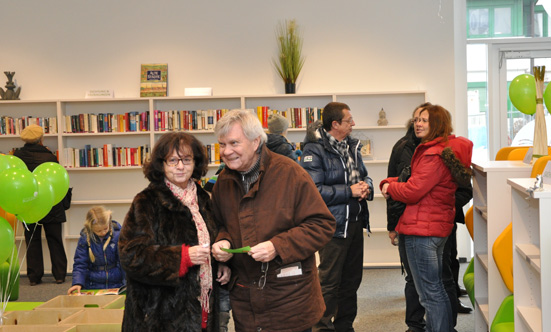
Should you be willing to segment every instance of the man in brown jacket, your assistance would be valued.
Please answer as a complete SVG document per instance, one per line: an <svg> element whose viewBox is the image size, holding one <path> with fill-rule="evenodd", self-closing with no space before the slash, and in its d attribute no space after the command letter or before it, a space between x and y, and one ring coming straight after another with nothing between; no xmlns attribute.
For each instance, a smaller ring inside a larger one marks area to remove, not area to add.
<svg viewBox="0 0 551 332"><path fill-rule="evenodd" d="M213 246L213 255L219 261L228 262L232 269L232 279L230 283L230 297L236 331L308 331L321 317L325 308L320 286L314 254L330 240L335 230L335 220L324 203L310 176L295 161L267 150L265 145L266 135L255 115L245 110L233 110L218 121L215 130L220 146L220 154L226 166L219 176L212 193L214 216L221 225L217 241ZM238 253L225 252L223 248L241 248L250 247Z"/></svg>

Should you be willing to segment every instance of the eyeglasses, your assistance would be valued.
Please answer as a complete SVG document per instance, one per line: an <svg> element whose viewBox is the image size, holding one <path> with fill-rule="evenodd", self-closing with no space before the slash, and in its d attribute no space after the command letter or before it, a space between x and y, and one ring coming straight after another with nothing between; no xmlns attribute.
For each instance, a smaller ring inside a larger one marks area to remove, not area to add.
<svg viewBox="0 0 551 332"><path fill-rule="evenodd" d="M350 124L354 123L353 117L348 118L350 119L344 120L346 119L341 119L341 122L346 122Z"/></svg>
<svg viewBox="0 0 551 332"><path fill-rule="evenodd" d="M165 160L165 162L168 166L172 167L176 167L179 163L181 161L183 165L190 165L192 164L194 160L190 157L185 157L187 158L170 158L167 160Z"/></svg>
<svg viewBox="0 0 551 332"><path fill-rule="evenodd" d="M261 271L262 275L261 275L258 283L258 287L259 289L263 289L265 287L267 274L268 270L269 264L268 262L263 262L261 267Z"/></svg>

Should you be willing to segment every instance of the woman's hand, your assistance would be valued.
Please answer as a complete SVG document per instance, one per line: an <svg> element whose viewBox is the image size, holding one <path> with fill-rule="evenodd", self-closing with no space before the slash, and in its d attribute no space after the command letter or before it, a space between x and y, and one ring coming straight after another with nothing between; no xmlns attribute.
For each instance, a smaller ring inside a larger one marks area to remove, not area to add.
<svg viewBox="0 0 551 332"><path fill-rule="evenodd" d="M217 261L221 262L225 262L229 260L229 259L233 257L233 254L226 252L220 249L223 248L230 249L231 245L229 241L225 240L222 240L217 242L212 245L212 250L213 256Z"/></svg>
<svg viewBox="0 0 551 332"><path fill-rule="evenodd" d="M80 295L80 293L82 286L80 285L75 285L71 287L70 287L67 292L68 295Z"/></svg>
<svg viewBox="0 0 551 332"><path fill-rule="evenodd" d="M190 261L195 265L199 265L207 263L208 259L210 255L210 249L208 245L206 246L201 245L197 245L189 248L189 253Z"/></svg>
<svg viewBox="0 0 551 332"><path fill-rule="evenodd" d="M381 192L384 198L386 199L390 198L390 196L387 191L388 189L389 183L385 183L384 185L383 183L383 186L381 190Z"/></svg>
<svg viewBox="0 0 551 332"><path fill-rule="evenodd" d="M221 285L224 285L228 283L231 277L231 269L225 264L219 263L218 266L217 278L216 281L220 282Z"/></svg>

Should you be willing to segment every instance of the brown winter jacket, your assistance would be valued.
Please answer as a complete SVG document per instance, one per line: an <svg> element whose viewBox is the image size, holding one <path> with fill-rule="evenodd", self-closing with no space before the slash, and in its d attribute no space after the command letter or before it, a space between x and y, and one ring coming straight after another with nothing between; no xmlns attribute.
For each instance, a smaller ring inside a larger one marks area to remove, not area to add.
<svg viewBox="0 0 551 332"><path fill-rule="evenodd" d="M263 145L261 153L261 162L259 179L251 185L249 192L245 194L241 184L241 174L226 167L219 177L213 189L213 212L216 219L223 225L216 240L228 239L234 248L253 245L270 240L274 245L278 254L275 259L269 262L266 283L263 289L258 288L262 263L254 261L248 254L235 254L229 262L232 269L232 280L230 286L230 296L236 331L256 331L260 328L264 331L304 331L319 321L325 309L314 254L330 240L335 230L335 220L327 208L311 178L297 163L288 158L271 152ZM280 268L299 261L302 268L302 275L277 278Z"/></svg>

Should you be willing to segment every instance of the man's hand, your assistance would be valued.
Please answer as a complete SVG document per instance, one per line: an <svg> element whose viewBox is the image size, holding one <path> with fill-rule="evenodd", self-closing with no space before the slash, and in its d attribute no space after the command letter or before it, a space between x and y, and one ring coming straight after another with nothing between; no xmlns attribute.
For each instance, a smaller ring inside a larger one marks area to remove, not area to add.
<svg viewBox="0 0 551 332"><path fill-rule="evenodd" d="M222 240L217 242L212 245L212 252L213 256L217 261L221 262L225 262L229 260L229 259L233 257L233 254L224 251L219 248L224 248L228 249L232 247L229 241L225 240Z"/></svg>
<svg viewBox="0 0 551 332"><path fill-rule="evenodd" d="M256 261L263 262L268 262L272 260L277 256L277 252L272 242L270 241L266 241L258 244L252 247L248 254Z"/></svg>
<svg viewBox="0 0 551 332"><path fill-rule="evenodd" d="M352 192L352 197L358 197L358 200L362 200L367 198L370 193L369 185L366 182L362 181L358 182L360 183L355 184L350 187Z"/></svg>
<svg viewBox="0 0 551 332"><path fill-rule="evenodd" d="M217 278L216 281L220 282L221 285L224 285L228 283L230 279L231 275L231 269L225 264L220 263L218 266Z"/></svg>

